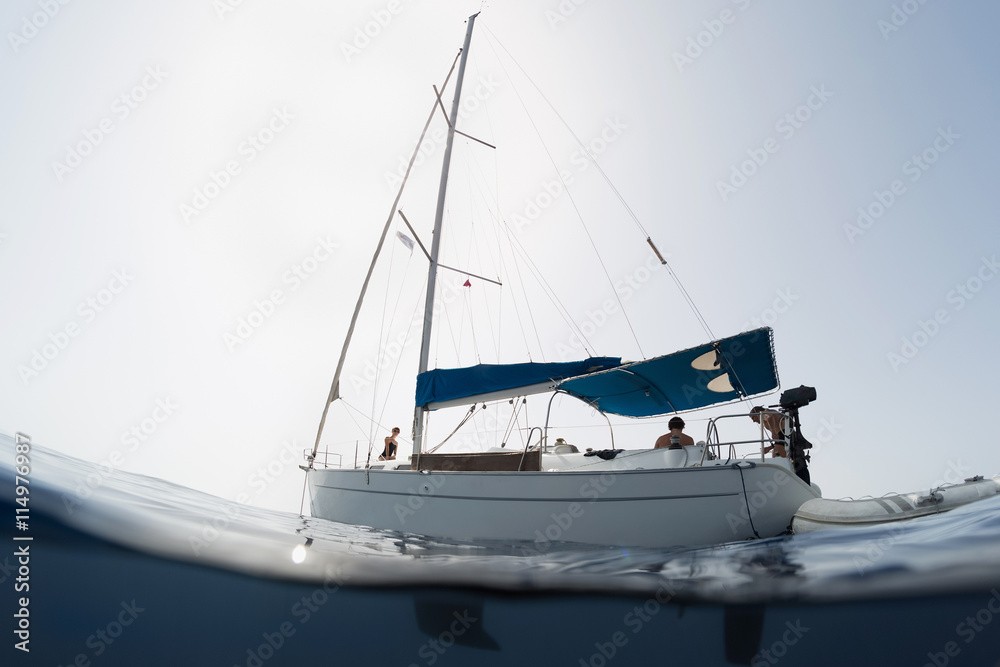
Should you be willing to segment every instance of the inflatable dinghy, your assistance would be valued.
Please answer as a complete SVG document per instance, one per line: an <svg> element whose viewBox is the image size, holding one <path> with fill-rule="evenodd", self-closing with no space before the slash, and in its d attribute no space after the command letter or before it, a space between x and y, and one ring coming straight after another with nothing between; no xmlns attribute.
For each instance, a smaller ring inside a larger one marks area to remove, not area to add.
<svg viewBox="0 0 1000 667"><path fill-rule="evenodd" d="M836 500L820 498L807 500L794 515L792 525L794 534L830 528L843 528L870 525L904 520L944 512L969 503L1000 494L1000 474L990 479L985 479L981 476L972 477L959 484L938 487L929 491L855 500Z"/></svg>

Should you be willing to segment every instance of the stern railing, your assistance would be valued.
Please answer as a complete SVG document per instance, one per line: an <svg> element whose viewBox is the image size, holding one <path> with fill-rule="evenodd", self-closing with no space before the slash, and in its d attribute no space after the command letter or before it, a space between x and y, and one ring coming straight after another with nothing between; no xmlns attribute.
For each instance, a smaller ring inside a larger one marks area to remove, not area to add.
<svg viewBox="0 0 1000 667"><path fill-rule="evenodd" d="M769 435L765 429L762 420L760 424L760 437L756 439L740 440L722 442L719 435L718 422L725 419L748 418L754 413L740 413L717 416L709 419L707 426L706 441L701 460L698 465L702 465L706 459L714 452L715 458L726 459L727 462L738 458L747 459L750 455L738 457L736 450L737 445L755 444L759 446L759 452L760 460L764 462L766 454L765 449L768 445L773 445L778 441ZM723 456L723 448L727 448L727 455ZM787 442L786 439L779 442Z"/></svg>

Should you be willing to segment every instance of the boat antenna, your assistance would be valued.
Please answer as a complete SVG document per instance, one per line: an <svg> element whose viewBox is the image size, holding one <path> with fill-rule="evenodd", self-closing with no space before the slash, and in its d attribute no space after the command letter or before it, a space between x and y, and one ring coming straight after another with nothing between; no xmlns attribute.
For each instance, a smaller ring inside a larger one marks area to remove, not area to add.
<svg viewBox="0 0 1000 667"><path fill-rule="evenodd" d="M479 14L478 12L469 17L457 75L455 91L451 109L447 139L444 155L434 223L426 292L420 354L419 359L418 374L428 371L434 300L442 225L449 171L463 82L475 19ZM413 427L413 455L411 463L412 469L418 469L424 434L424 409L419 405L415 407Z"/></svg>

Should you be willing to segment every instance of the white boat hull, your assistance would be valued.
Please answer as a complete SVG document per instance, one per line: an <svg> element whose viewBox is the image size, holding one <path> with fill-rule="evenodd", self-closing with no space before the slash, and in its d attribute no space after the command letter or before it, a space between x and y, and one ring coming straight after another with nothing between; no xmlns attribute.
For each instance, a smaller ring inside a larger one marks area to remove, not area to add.
<svg viewBox="0 0 1000 667"><path fill-rule="evenodd" d="M532 542L539 552L556 541L606 545L662 547L711 545L755 537L771 537L786 531L798 506L819 494L783 466L775 463L745 462L738 464L717 464L689 468L536 472L417 472L405 470L309 469L308 482L313 516L338 522L459 540L492 540Z"/></svg>

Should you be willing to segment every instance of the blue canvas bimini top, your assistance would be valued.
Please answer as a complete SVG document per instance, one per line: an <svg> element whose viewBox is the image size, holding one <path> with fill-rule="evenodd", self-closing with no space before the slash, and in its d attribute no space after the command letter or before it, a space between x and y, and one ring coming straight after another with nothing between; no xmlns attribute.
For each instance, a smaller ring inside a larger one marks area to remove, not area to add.
<svg viewBox="0 0 1000 667"><path fill-rule="evenodd" d="M685 350L647 360L629 363L608 370L565 380L557 387L587 402L603 412L634 417L647 417L702 408L774 390L779 386L773 351L771 328L765 327Z"/></svg>
<svg viewBox="0 0 1000 667"><path fill-rule="evenodd" d="M500 392L509 392L510 396L521 395L516 391L547 383L552 386L538 391L554 389L557 383L564 379L610 368L621 364L621 358L603 357L593 357L585 360L568 362L504 364L481 364L469 367L452 369L436 369L417 375L416 405L428 409L435 409L436 404Z"/></svg>
<svg viewBox="0 0 1000 667"><path fill-rule="evenodd" d="M486 397L515 396L559 389L588 403L604 413L635 417L647 417L702 408L775 390L779 385L773 349L772 331L768 326L684 350L646 360L622 364L619 357L596 357L580 361L555 363L486 364L454 369L437 369L420 374L417 379L416 404L428 410L475 401Z"/></svg>

